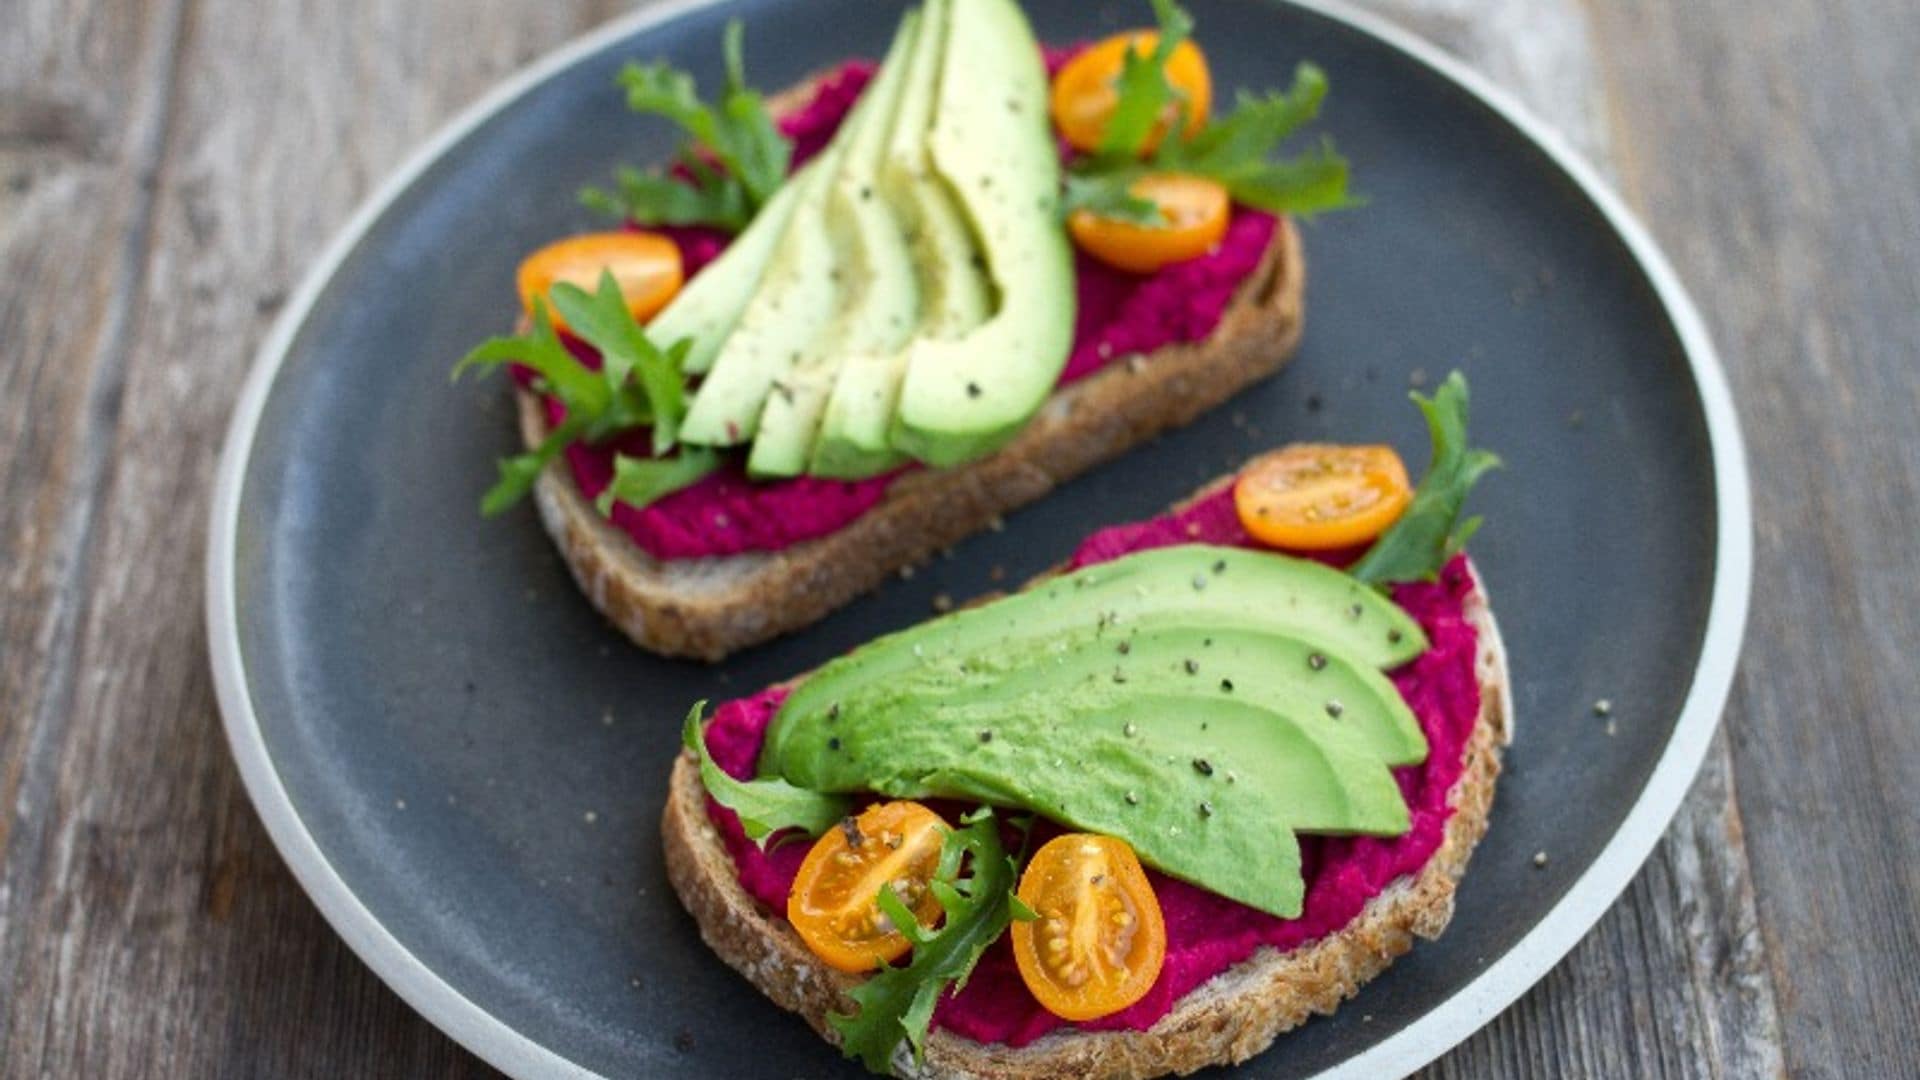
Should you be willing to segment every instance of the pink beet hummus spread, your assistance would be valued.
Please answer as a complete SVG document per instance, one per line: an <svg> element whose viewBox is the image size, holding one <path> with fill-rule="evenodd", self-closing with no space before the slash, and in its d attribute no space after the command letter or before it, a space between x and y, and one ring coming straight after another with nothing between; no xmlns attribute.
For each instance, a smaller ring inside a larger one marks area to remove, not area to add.
<svg viewBox="0 0 1920 1080"><path fill-rule="evenodd" d="M1438 848L1452 808L1447 799L1464 768L1466 746L1477 720L1481 700L1476 675L1477 633L1464 617L1464 604L1474 589L1465 556L1454 558L1436 582L1396 586L1394 601L1420 621L1431 642L1427 652L1392 674L1393 681L1418 718L1431 749L1426 763L1394 770L1411 812L1412 829L1397 838L1302 837L1306 892L1302 916L1284 920L1149 870L1167 924L1168 946L1162 974L1145 998L1120 1014L1077 1026L1095 1029L1148 1029L1187 993L1266 946L1285 951L1339 930L1357 916L1369 899L1403 876L1419 873ZM988 950L963 991L942 999L934 1023L976 1041L1021 1046L1067 1023L1044 1010L1024 987L1005 937ZM1093 534L1074 554L1073 568L1104 562L1135 551L1189 542L1256 546L1243 531L1228 490L1204 498L1181 512ZM708 807L749 893L776 911L784 911L789 889L808 845L794 844L764 852L746 838L735 815L709 800ZM785 695L777 689L721 705L707 730L707 744L719 766L742 780L752 777L766 729Z"/></svg>
<svg viewBox="0 0 1920 1080"><path fill-rule="evenodd" d="M1237 209L1221 244L1210 254L1145 276L1127 274L1076 254L1078 305L1074 345L1060 381L1064 384L1096 371L1113 358L1206 338L1216 325L1239 285L1256 270L1271 240L1275 219L1258 211ZM900 471L853 482L810 477L770 482L750 481L736 462L696 483L640 509L617 503L611 518L643 550L660 559L686 559L776 550L839 530L877 504ZM852 61L825 77L809 105L780 119L781 130L793 140L796 166L825 146L870 78L873 65ZM615 453L648 454L648 434L639 432L598 445L574 445L565 452L577 484L589 500L598 496L612 479ZM680 246L688 275L696 273L724 249L728 236L708 228L665 230ZM596 367L599 359L590 349L574 341L576 355ZM1049 66L1058 66L1071 52L1049 53ZM556 424L565 413L550 401L549 420Z"/></svg>

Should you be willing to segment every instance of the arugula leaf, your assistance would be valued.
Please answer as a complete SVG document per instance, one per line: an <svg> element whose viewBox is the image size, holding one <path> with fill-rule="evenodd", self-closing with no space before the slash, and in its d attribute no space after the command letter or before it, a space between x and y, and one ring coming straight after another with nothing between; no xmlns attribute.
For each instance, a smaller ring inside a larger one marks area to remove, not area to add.
<svg viewBox="0 0 1920 1080"><path fill-rule="evenodd" d="M648 227L706 225L737 231L750 222L753 210L743 184L729 183L709 169L704 180L689 167L689 173L696 177L694 183L625 166L617 172L614 192L589 186L580 193L580 201L587 209Z"/></svg>
<svg viewBox="0 0 1920 1080"><path fill-rule="evenodd" d="M683 745L696 754L703 786L716 802L737 814L747 835L764 846L769 836L792 827L815 837L847 815L853 804L847 797L808 791L779 779L736 780L714 762L705 744L701 716L706 702L696 702L688 715L683 728Z"/></svg>
<svg viewBox="0 0 1920 1080"><path fill-rule="evenodd" d="M1247 166L1222 168L1217 175L1235 200L1249 206L1275 213L1292 213L1305 216L1363 205L1364 201L1349 193L1350 163L1335 150L1330 139L1323 138L1319 146L1287 160L1275 162L1258 162Z"/></svg>
<svg viewBox="0 0 1920 1080"><path fill-rule="evenodd" d="M1066 175L1063 209L1068 214L1078 210L1086 210L1100 217L1141 225L1159 225L1164 223L1164 217L1158 205L1151 200L1133 194L1129 187L1145 171L1129 171L1123 176L1117 171L1084 176L1070 172Z"/></svg>
<svg viewBox="0 0 1920 1080"><path fill-rule="evenodd" d="M493 337L470 352L455 365L451 375L456 380L470 368L490 369L516 362L534 371L536 388L555 396L567 407L567 418L534 449L499 461L497 482L482 497L481 512L486 517L496 516L525 498L544 467L572 443L595 432L598 417L625 416L629 410L615 409L616 391L600 374L586 367L564 347L553 327L544 302L536 297L530 329L523 337Z"/></svg>
<svg viewBox="0 0 1920 1080"><path fill-rule="evenodd" d="M601 516L611 516L616 501L637 507L643 507L664 496L692 485L718 468L721 462L717 451L704 447L687 447L675 456L660 458L638 458L616 453L614 477L594 502Z"/></svg>
<svg viewBox="0 0 1920 1080"><path fill-rule="evenodd" d="M1123 68L1117 80L1118 101L1104 132L1099 150L1102 156L1132 158L1137 157L1170 105L1182 103L1184 95L1173 86L1165 75L1165 66L1177 47L1191 34L1194 19L1171 0L1151 0L1160 27L1155 50L1144 56L1131 46L1123 53ZM1178 141L1180 131L1168 132L1167 141Z"/></svg>
<svg viewBox="0 0 1920 1080"><path fill-rule="evenodd" d="M1409 506L1400 519L1380 537L1348 572L1358 579L1375 585L1418 580L1432 580L1450 557L1458 552L1482 523L1476 516L1456 525L1468 492L1484 474L1502 464L1492 452L1467 448L1468 384L1462 373L1454 371L1429 399L1416 392L1409 395L1426 417L1433 446L1433 459Z"/></svg>
<svg viewBox="0 0 1920 1080"><path fill-rule="evenodd" d="M515 505L528 494L542 470L576 438L587 425L570 419L553 430L534 450L500 460L497 464L499 476L495 484L482 498L481 510L483 517L494 517Z"/></svg>
<svg viewBox="0 0 1920 1080"><path fill-rule="evenodd" d="M1263 94L1241 91L1234 110L1168 150L1188 162L1203 166L1214 162L1226 167L1266 158L1290 134L1316 119L1330 86L1324 71L1310 62L1297 65L1292 86L1285 92L1268 91Z"/></svg>
<svg viewBox="0 0 1920 1080"><path fill-rule="evenodd" d="M559 340L543 300L536 298L529 333L519 337L494 337L472 350L455 365L451 376L456 380L470 368L492 368L515 362L533 370L544 389L558 397L572 409L576 404L584 412L603 412L608 404L609 392L602 379L573 356Z"/></svg>
<svg viewBox="0 0 1920 1080"><path fill-rule="evenodd" d="M1237 202L1270 212L1308 214L1354 206L1359 202L1348 191L1350 165L1325 138L1318 146L1290 157L1273 158L1283 142L1316 117L1329 88L1325 72L1308 62L1297 66L1292 86L1286 92L1240 93L1233 111L1186 137L1174 131L1149 154L1142 151L1155 123L1177 94L1163 74L1171 46L1191 32L1193 20L1170 0L1153 0L1161 45L1148 57L1130 51L1116 85L1119 97L1099 153L1073 163L1062 204L1067 212L1086 210L1132 224L1157 225L1164 221L1156 206L1131 194L1132 184L1150 173L1181 173L1209 178L1221 183Z"/></svg>
<svg viewBox="0 0 1920 1080"><path fill-rule="evenodd" d="M949 986L962 987L985 949L1005 931L1013 917L1019 860L1006 852L1001 840L998 820L986 806L962 819L964 827L948 832L931 890L946 914L938 930L923 929L889 888L882 888L876 901L915 946L907 965L882 970L848 992L859 1008L853 1015L831 1014L827 1019L840 1036L843 1051L877 1073L887 1073L894 1053L903 1038L912 1046L917 1061L923 1059L925 1037L936 1003ZM963 855L967 874L961 877Z"/></svg>
<svg viewBox="0 0 1920 1080"><path fill-rule="evenodd" d="M745 184L756 206L764 204L785 181L791 161L791 145L780 133L760 95L749 88L745 81L743 53L743 26L737 18L729 21L723 36L723 50L727 82L721 105L724 138L713 145L715 152Z"/></svg>
<svg viewBox="0 0 1920 1080"><path fill-rule="evenodd" d="M501 460L498 481L482 498L482 514L493 517L524 499L547 464L575 442L597 442L624 431L651 425L653 459L616 455L614 481L596 503L606 516L616 500L639 506L693 483L719 466L717 453L689 448L671 456L686 409L684 360L691 343L683 340L663 352L651 342L632 315L611 272L604 271L594 294L565 282L554 285L550 297L572 332L600 352L603 363L597 372L572 356L555 331L544 300L536 297L530 329L524 336L492 338L469 353L453 368L456 379L467 370L518 363L535 371L535 389L555 396L566 409L566 419L533 450Z"/></svg>
<svg viewBox="0 0 1920 1080"><path fill-rule="evenodd" d="M738 232L784 182L791 159L791 143L779 132L760 94L746 86L742 53L743 30L738 20L729 21L723 39L726 82L716 106L700 101L693 77L662 61L649 64L628 63L617 78L633 111L662 116L681 128L690 140L679 156L680 175L670 176L628 168L620 171L615 192L590 187L581 193L581 202L590 208L615 213L644 225L711 225Z"/></svg>
<svg viewBox="0 0 1920 1080"><path fill-rule="evenodd" d="M601 375L612 396L626 391L635 375L653 428L652 448L656 455L665 454L677 440L680 421L686 410L682 364L691 342L681 341L664 353L654 346L633 316L611 271L603 269L597 291L591 295L571 283L560 282L551 289L552 301L573 332L601 352L602 362Z"/></svg>

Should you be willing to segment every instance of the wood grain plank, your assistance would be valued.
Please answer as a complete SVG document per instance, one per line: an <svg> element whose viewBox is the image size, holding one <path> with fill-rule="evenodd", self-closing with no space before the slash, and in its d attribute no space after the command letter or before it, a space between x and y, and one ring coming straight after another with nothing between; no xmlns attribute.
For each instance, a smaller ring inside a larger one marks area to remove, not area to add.
<svg viewBox="0 0 1920 1080"><path fill-rule="evenodd" d="M17 817L5 882L7 1072L24 1075L89 1076L178 1075L460 1075L485 1071L380 986L327 929L279 863L242 792L220 736L200 630L203 523L214 460L239 381L264 328L294 280L359 198L442 120L533 56L577 34L604 11L593 4L386 0L320 5L210 0L140 9L155 20L179 13L177 77L118 87L116 96L139 110L165 112L167 136L141 168L153 193L122 328L114 339L109 391L83 390L100 422L74 434L99 467L70 469L74 492L90 500L88 573L69 586L70 609L21 593L23 600L72 629L49 643L58 656L22 656L23 681L44 704L28 715L29 762L45 762L43 788ZM111 20L139 5L109 5L76 23L68 0L29 0L27 18L87 61L76 82L99 64L141 71L135 55L106 55ZM42 340L54 357L107 349L81 334L89 322L77 316L31 333L6 329L8 343ZM36 633L8 628L8 650Z"/></svg>
<svg viewBox="0 0 1920 1080"><path fill-rule="evenodd" d="M57 748L78 670L72 651L89 599L102 480L112 465L100 432L111 425L121 403L130 317L150 235L153 172L167 129L166 88L177 54L178 4L157 4L139 10L115 3L75 3L0 10L0 223L0 389L0 560L0 972L17 972L26 946L23 905L40 882ZM9 1060L22 1034L15 1010L0 1008L0 1060Z"/></svg>
<svg viewBox="0 0 1920 1080"><path fill-rule="evenodd" d="M0 1009L0 1057L26 1075L141 1075L161 1060L173 1075L486 1075L375 981L326 929L267 845L220 744L199 636L198 563L210 465L240 371L294 277L356 200L437 122L513 67L607 14L606 4L361 0L307 12L290 3L201 0L185 19L178 79L168 79L167 4L78 6L69 0L15 0L1 17L0 84L0 272L35 287L0 294L0 392L32 407L0 416L0 565L0 792L0 962L10 982ZM1891 92L1920 39L1906 6L1882 0L1842 11L1786 0L1763 21L1730 0L1670 8L1640 0L1582 10L1572 4L1493 0L1380 0L1517 91L1595 157L1612 160L1712 314L1752 429L1806 436L1760 441L1762 597L1732 723L1678 822L1625 899L1539 989L1433 1070L1435 1075L1768 1075L1781 1072L1780 1030L1795 1073L1893 1075L1918 1060L1913 1031L1920 823L1909 800L1920 756L1898 706L1919 688L1903 655L1915 635L1912 557L1916 407L1916 125Z"/></svg>
<svg viewBox="0 0 1920 1080"><path fill-rule="evenodd" d="M1427 1071L1434 1077L1536 1076L1745 1077L1779 1074L1778 1021L1760 938L1725 736L1720 737L1675 823L1618 904L1550 975L1495 1021ZM1559 130L1604 175L1617 178L1607 96L1588 13L1578 2L1536 3L1529 0L1376 0L1370 5L1466 60Z"/></svg>
<svg viewBox="0 0 1920 1080"><path fill-rule="evenodd" d="M1920 635L1920 590L1912 570L1920 529L1920 254L1919 121L1906 88L1920 36L1920 10L1896 0L1835 6L1796 0L1768 4L1764 20L1733 0L1703 0L1678 11L1636 0L1593 7L1609 62L1627 182L1702 300L1725 353L1749 433L1756 484L1758 599L1729 724L1764 939L1779 1003L1788 1071L1804 1076L1911 1076L1920 1059L1920 853L1920 729L1910 717L1920 680L1911 652Z"/></svg>

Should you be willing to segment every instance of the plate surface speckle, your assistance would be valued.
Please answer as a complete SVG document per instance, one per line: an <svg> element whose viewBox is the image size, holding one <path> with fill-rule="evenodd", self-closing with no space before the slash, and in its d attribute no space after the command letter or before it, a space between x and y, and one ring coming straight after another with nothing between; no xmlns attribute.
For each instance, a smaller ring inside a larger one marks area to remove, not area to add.
<svg viewBox="0 0 1920 1080"><path fill-rule="evenodd" d="M965 597L1029 576L1060 558L1092 526L1147 517L1254 452L1292 439L1391 440L1417 468L1426 441L1405 391L1460 366L1473 381L1474 439L1507 459L1473 501L1488 522L1473 544L1511 652L1518 722L1489 835L1475 856L1447 935L1418 947L1331 1019L1314 1020L1244 1068L1248 1076L1293 1077L1364 1063L1370 1072L1409 1069L1465 1036L1565 952L1623 885L1677 805L1722 705L1744 614L1748 570L1745 478L1731 412L1708 342L1656 252L1588 177L1470 85L1335 15L1250 0L1194 0L1201 38L1222 87L1283 85L1300 58L1326 67L1335 85L1321 127L1337 136L1370 205L1308 223L1308 336L1293 366L1189 428L1142 448L813 628L714 668L655 659L632 648L576 592L529 508L485 522L475 504L516 435L500 381L447 384L449 366L472 344L511 325L516 260L548 238L594 225L574 196L620 163L658 161L673 145L665 125L628 115L611 78L626 59L665 56L715 86L723 22L745 17L751 77L773 89L848 55L877 55L892 27L866 0L747 1L653 11L583 45L469 117L366 213L284 316L235 422L214 517L209 620L223 706L244 777L278 844L336 929L420 1010L509 1072L761 1076L852 1074L836 1053L708 954L663 878L656 823L680 721L691 701L745 694L930 613L935 594ZM1143 19L1144 4L1030 2L1042 38L1070 42ZM1597 698L1613 701L1612 726L1591 711Z"/></svg>

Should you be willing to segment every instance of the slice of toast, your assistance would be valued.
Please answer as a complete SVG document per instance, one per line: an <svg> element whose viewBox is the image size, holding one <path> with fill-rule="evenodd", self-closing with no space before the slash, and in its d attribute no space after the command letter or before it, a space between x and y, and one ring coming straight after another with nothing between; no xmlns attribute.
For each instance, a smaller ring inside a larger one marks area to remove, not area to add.
<svg viewBox="0 0 1920 1080"><path fill-rule="evenodd" d="M718 661L730 653L810 624L900 571L991 525L999 516L1042 497L1059 484L1171 428L1182 426L1278 369L1293 354L1302 331L1305 272L1300 240L1292 221L1280 218L1259 269L1242 284L1209 338L1115 360L1099 371L1057 390L1013 442L989 457L952 469L914 471L895 480L879 504L834 533L776 551L694 559L660 560L648 554L597 512L577 487L564 459L554 461L540 476L534 493L541 519L589 601L638 645L663 655ZM537 397L518 390L521 434L530 449L549 432ZM801 107L812 97L814 79L771 99L776 114Z"/></svg>
<svg viewBox="0 0 1920 1080"><path fill-rule="evenodd" d="M1437 938L1452 917L1454 890L1487 826L1503 748L1512 736L1511 693L1504 647L1480 581L1464 610L1477 633L1480 711L1465 750L1466 764L1448 800L1453 809L1441 845L1419 873L1401 877L1371 899L1353 921L1336 933L1283 953L1266 947L1182 997L1168 1014L1146 1031L1057 1030L1023 1047L977 1043L937 1028L928 1035L924 1065L916 1067L903 1047L893 1065L898 1075L1059 1080L1082 1077L1151 1077L1243 1061L1266 1049L1278 1035L1316 1014L1327 1015L1413 945L1414 937ZM817 961L782 914L762 905L742 888L722 838L707 813L705 793L691 752L683 752L673 766L661 828L668 877L710 948L779 1006L798 1013L830 1042L837 1042L826 1015L855 1009L844 993L862 978L834 971Z"/></svg>

